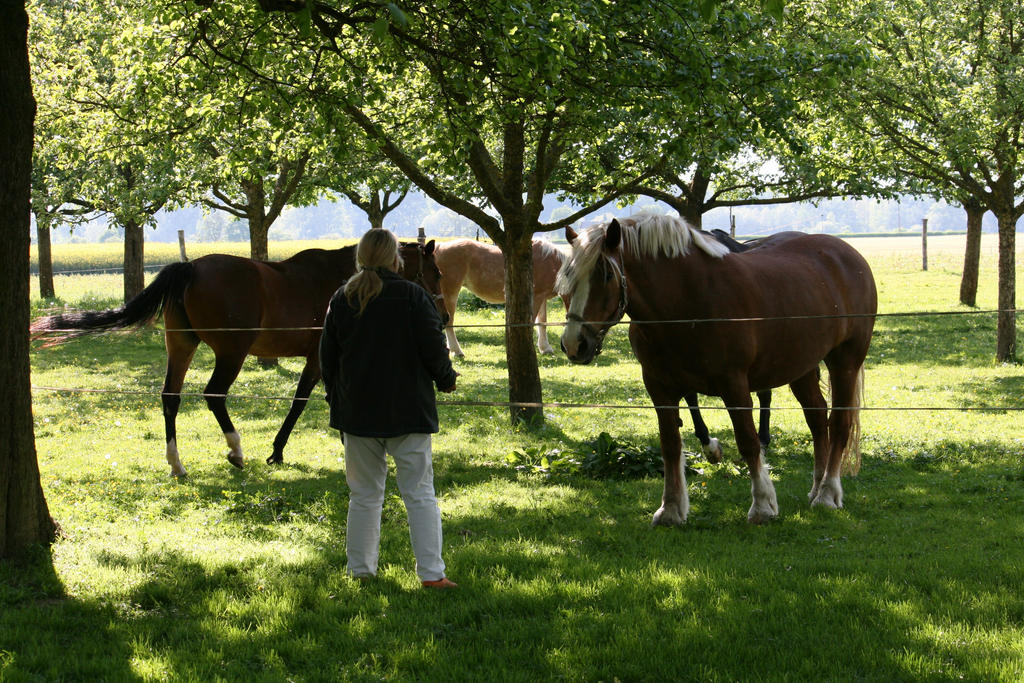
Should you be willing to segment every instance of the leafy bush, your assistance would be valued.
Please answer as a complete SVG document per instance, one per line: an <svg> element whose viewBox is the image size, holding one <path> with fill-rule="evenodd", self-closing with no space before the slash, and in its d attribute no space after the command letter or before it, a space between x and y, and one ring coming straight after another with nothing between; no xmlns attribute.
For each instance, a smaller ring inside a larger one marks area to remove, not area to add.
<svg viewBox="0 0 1024 683"><path fill-rule="evenodd" d="M513 450L506 457L506 462L521 471L532 471L548 474L580 474L597 479L628 479L663 476L663 465L660 448L642 443L630 443L618 441L606 432L602 432L595 440L583 443L579 450L552 449L545 451L539 447Z"/></svg>

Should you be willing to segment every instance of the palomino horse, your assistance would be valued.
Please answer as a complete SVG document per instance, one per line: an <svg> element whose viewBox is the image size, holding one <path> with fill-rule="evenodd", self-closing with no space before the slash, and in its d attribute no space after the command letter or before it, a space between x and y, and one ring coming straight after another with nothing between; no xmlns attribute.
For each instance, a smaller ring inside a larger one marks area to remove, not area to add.
<svg viewBox="0 0 1024 683"><path fill-rule="evenodd" d="M119 309L58 315L37 319L30 328L33 335L51 337L47 346L95 331L141 327L163 313L168 364L162 392L166 439L166 456L173 476L186 476L176 445L176 419L185 375L200 342L205 342L215 353L215 368L204 390L205 401L220 425L230 450L226 458L239 469L244 463L240 437L226 410L226 394L237 376L247 355L271 358L301 356L306 359L290 409L274 441L268 464L283 463L283 451L291 432L321 374L318 349L322 323L331 296L355 271L355 245L335 250L308 249L280 262L264 262L218 253L164 267L149 286ZM433 259L434 241L422 246L404 242L399 249L404 262L402 275L424 287L434 298L442 319L446 318L440 296L440 273Z"/></svg>
<svg viewBox="0 0 1024 683"><path fill-rule="evenodd" d="M788 384L803 408L814 443L814 471L809 498L813 506L842 507L841 464L849 453L853 472L859 465L859 412L864 360L870 343L877 306L876 288L869 266L858 252L834 236L782 233L768 238L749 251L737 254L676 218L641 213L631 220L596 226L579 236L567 229L573 252L558 277L558 290L571 298L561 345L572 362L584 364L593 361L609 328L628 313L630 343L641 365L644 384L656 408L665 475L662 505L653 518L653 524L680 524L686 520L689 506L679 431L679 401L688 391L722 397L729 411L739 451L749 467L753 497L747 520L758 523L778 516L777 500L754 426L750 393ZM832 391L831 414L819 387L819 363L823 360L829 372Z"/></svg>
<svg viewBox="0 0 1024 683"><path fill-rule="evenodd" d="M436 262L441 272L441 290L449 317L445 330L450 350L455 357L464 357L453 327L457 301L460 290L464 286L477 296L490 303L503 303L505 299L505 269L504 257L498 247L468 239L438 243L435 255ZM555 296L555 279L566 255L547 241L534 239L532 245L534 276L534 296L533 309L537 326L538 348L541 353L555 353L547 337L546 327L547 315L547 300Z"/></svg>

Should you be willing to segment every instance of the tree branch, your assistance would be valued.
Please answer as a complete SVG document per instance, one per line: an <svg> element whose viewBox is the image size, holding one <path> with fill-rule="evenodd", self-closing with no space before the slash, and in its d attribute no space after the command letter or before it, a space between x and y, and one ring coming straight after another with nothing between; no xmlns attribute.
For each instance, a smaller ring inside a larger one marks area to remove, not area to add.
<svg viewBox="0 0 1024 683"><path fill-rule="evenodd" d="M356 105L346 104L342 107L346 113L370 138L376 140L381 146L381 151L421 190L435 201L479 225L492 237L503 235L498 220L475 205L450 192L444 190L398 147L396 143L385 133Z"/></svg>

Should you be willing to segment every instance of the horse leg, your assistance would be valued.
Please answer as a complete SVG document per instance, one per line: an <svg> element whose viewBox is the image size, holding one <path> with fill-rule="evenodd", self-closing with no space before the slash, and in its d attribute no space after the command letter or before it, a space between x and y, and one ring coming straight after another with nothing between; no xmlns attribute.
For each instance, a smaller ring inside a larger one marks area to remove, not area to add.
<svg viewBox="0 0 1024 683"><path fill-rule="evenodd" d="M770 420L771 390L757 392L759 404L759 427L758 434L762 449L762 458L767 450L771 440L770 429Z"/></svg>
<svg viewBox="0 0 1024 683"><path fill-rule="evenodd" d="M307 358L306 363L301 374L294 398L289 411L282 425L273 442L273 454L266 459L267 464L279 464L283 462L283 450L299 417L308 403L308 399L313 388L319 380L321 375L318 356L314 355Z"/></svg>
<svg viewBox="0 0 1024 683"><path fill-rule="evenodd" d="M860 404L858 399L860 363L833 360L831 357L825 360L828 367L832 392L832 410L828 419L828 435L829 447L827 464L819 490L811 504L834 508L843 508L843 493L841 483L841 469L843 457L851 437L851 429L855 422L859 423L858 409Z"/></svg>
<svg viewBox="0 0 1024 683"><path fill-rule="evenodd" d="M703 419L698 406L698 395L695 393L689 393L684 395L694 427L694 432L696 437L702 445L702 449L709 462L714 463L720 463L723 455L721 446L718 439L710 437L709 431Z"/></svg>
<svg viewBox="0 0 1024 683"><path fill-rule="evenodd" d="M652 377L645 371L643 375L645 386L654 405L663 407L656 408L659 430L660 443L664 467L664 486L662 504L653 516L652 525L679 525L686 521L689 509L688 492L685 474L685 459L682 455L682 444L680 436L680 422L678 405L681 397L678 392L665 389L658 384L661 378Z"/></svg>
<svg viewBox="0 0 1024 683"><path fill-rule="evenodd" d="M816 369L790 384L790 388L803 409L804 416L812 436L814 455L814 469L811 492L807 495L812 504L819 494L827 466L829 446L827 403L822 394L818 369Z"/></svg>
<svg viewBox="0 0 1024 683"><path fill-rule="evenodd" d="M223 432L229 448L227 459L231 464L240 469L244 467L244 457L241 446L240 437L229 416L226 407L226 393L236 378L241 369L246 353L239 354L220 354L216 355L214 370L204 390L207 406L214 415Z"/></svg>
<svg viewBox="0 0 1024 683"><path fill-rule="evenodd" d="M537 336L538 350L543 354L554 354L554 350L551 345L547 335L547 300L543 297L537 297L534 302L534 309L536 313L535 323L537 328Z"/></svg>
<svg viewBox="0 0 1024 683"><path fill-rule="evenodd" d="M733 426L738 449L748 466L751 482L752 504L748 512L748 523L762 523L778 516L777 496L769 474L769 469L762 459L760 442L754 424L752 409L752 402L748 388L743 387L741 391L738 387L733 391L727 392L722 398L729 407L729 413Z"/></svg>
<svg viewBox="0 0 1024 683"><path fill-rule="evenodd" d="M444 328L447 341L448 347L452 355L459 358L463 358L464 354L456 337L454 329L454 320L457 304L458 295L461 285L454 293L448 292L444 292L443 297L445 306L449 314L449 319Z"/></svg>
<svg viewBox="0 0 1024 683"><path fill-rule="evenodd" d="M176 442L176 418L181 402L180 394L185 376L199 342L193 334L168 332L164 334L167 353L167 367L161 396L166 438L166 459L171 468L170 476L179 477L187 476L187 472L182 465ZM179 327L172 322L167 324L168 327Z"/></svg>
<svg viewBox="0 0 1024 683"><path fill-rule="evenodd" d="M689 509L688 491L685 473L685 459L682 455L682 445L679 430L678 408L658 408L657 413L660 441L664 466L664 486L662 504L653 516L652 525L680 525L686 521ZM672 402L653 398L655 405L671 405ZM678 398L673 402L678 403Z"/></svg>

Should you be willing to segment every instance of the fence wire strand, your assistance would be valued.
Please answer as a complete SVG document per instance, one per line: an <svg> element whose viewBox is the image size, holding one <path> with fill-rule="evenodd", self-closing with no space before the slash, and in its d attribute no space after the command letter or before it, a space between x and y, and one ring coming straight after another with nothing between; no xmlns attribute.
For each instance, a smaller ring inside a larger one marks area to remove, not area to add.
<svg viewBox="0 0 1024 683"><path fill-rule="evenodd" d="M622 324L693 324L755 322L873 317L878 318L988 315L1024 312L1020 309L986 309L970 311L922 311L863 314L836 314L824 315L636 321L622 320ZM581 402L544 402L438 400L437 406L557 409L658 410L685 410L691 406L587 403ZM43 392L120 395L131 396L166 396L233 399L275 401L310 401L314 398L297 399L293 396L272 396L237 394L211 394L200 392L166 392L117 390L43 386L32 385L32 392ZM270 328L240 327L227 328L164 328L153 326L94 331L88 334L155 332L192 332L321 331L323 326L278 327ZM980 412L1003 412L1024 410L1023 406L920 406L886 407L867 406L832 408L828 406L811 410L915 411ZM531 327L537 323L480 323L452 324L453 328L484 328ZM753 406L733 406L699 405L692 407L704 411L761 410ZM58 334L81 332L75 329L55 329L46 331L41 337ZM771 411L784 411L805 410L802 406L772 406ZM550 321L542 324L546 327L560 327L566 325L567 321ZM613 321L598 322L588 321L590 325L614 324Z"/></svg>
<svg viewBox="0 0 1024 683"><path fill-rule="evenodd" d="M583 321L590 326L616 325L664 325L763 322L776 322L790 320L814 320L872 318L897 318L992 315L1011 313L1015 314L1024 313L1024 309L987 309L970 311L927 311L829 314L813 315L728 318L703 318L641 321L626 319L619 321ZM207 332L322 331L323 326L265 327L166 328L156 325L149 327L132 327L104 330L87 331L89 335L110 333L159 332ZM548 327L564 327L569 321L547 321L543 323L530 322L526 323L474 323L450 324L451 328L491 328L532 327L539 324ZM81 333L81 329L67 328L57 328L42 332L41 338L54 334Z"/></svg>
<svg viewBox="0 0 1024 683"><path fill-rule="evenodd" d="M456 400L436 400L438 407L487 407L557 409L658 410L690 410L689 405L646 405L637 403L613 404L578 402L547 402ZM32 385L32 392L74 393L153 397L172 396L182 398L219 398L223 399L301 402L322 400L316 397L298 398L292 396L270 396L254 394L228 394L222 393L141 391L43 386ZM902 411L992 412L1024 411L1024 406L926 406L888 407L876 406L804 408L800 406L773 406L769 409L773 412L787 411L823 410ZM760 406L722 406L701 404L693 407L702 411L760 411Z"/></svg>

